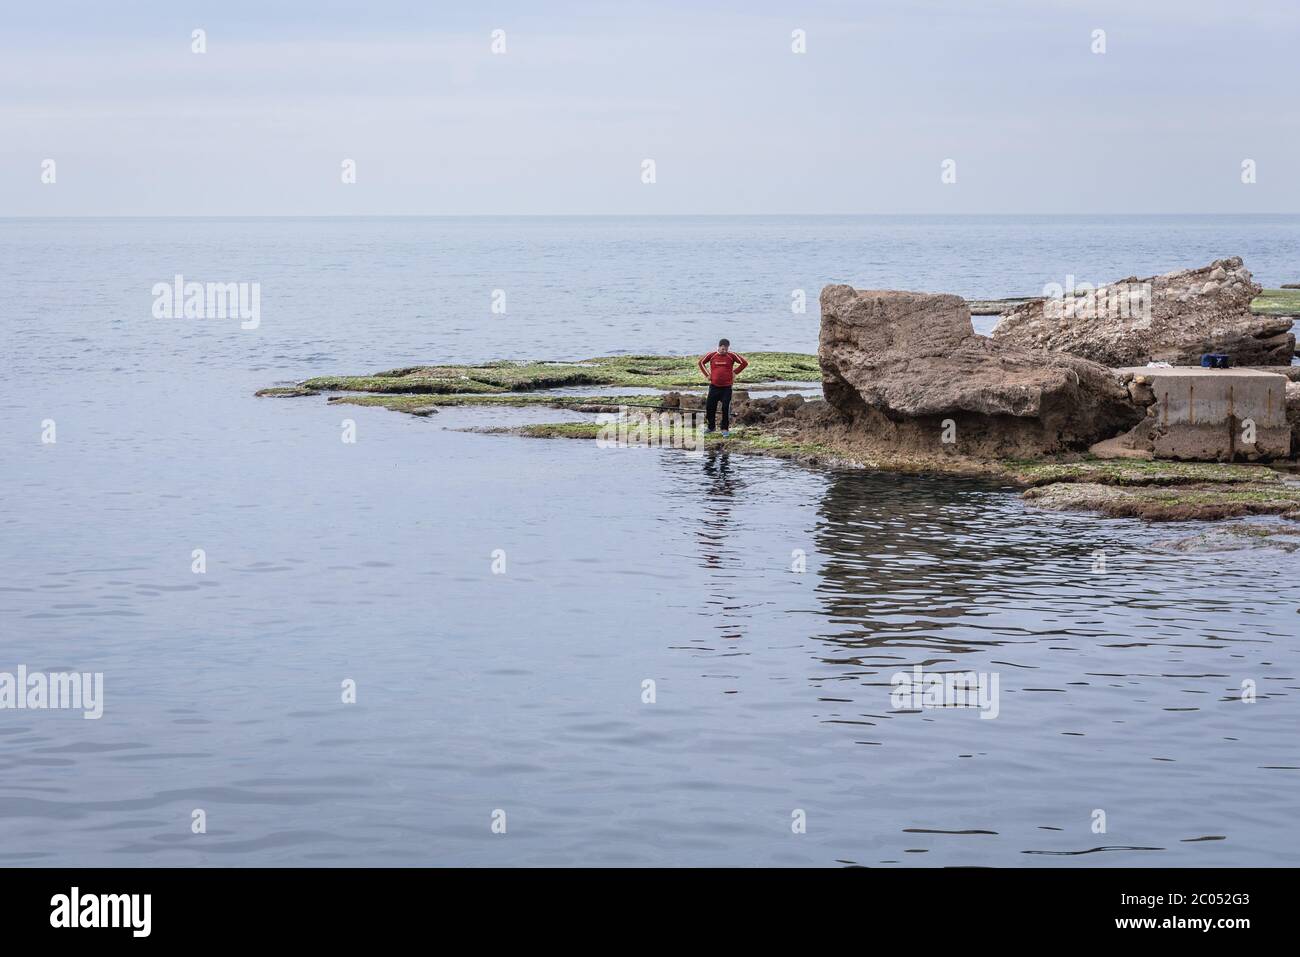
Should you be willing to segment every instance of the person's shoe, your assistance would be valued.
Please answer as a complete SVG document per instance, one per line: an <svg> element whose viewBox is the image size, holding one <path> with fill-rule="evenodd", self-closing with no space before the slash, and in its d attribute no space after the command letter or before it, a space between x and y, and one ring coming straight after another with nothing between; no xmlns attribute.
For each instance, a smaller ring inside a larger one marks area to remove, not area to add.
<svg viewBox="0 0 1300 957"><path fill-rule="evenodd" d="M723 438L727 438L731 435L729 430L725 430L721 433Z"/></svg>

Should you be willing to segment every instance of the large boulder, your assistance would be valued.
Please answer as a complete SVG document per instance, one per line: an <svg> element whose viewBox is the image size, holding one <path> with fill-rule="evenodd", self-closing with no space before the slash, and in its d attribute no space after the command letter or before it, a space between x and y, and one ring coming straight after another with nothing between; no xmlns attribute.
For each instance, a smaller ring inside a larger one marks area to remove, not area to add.
<svg viewBox="0 0 1300 957"><path fill-rule="evenodd" d="M1143 279L1129 277L1082 295L1031 300L1006 312L991 333L997 342L1021 347L1062 352L1115 367L1141 365L1160 360L1176 365L1196 365L1204 352L1228 353L1236 365L1289 365L1296 346L1290 318L1252 315L1250 303L1262 290L1237 256L1197 269L1182 270Z"/></svg>
<svg viewBox="0 0 1300 957"><path fill-rule="evenodd" d="M825 397L853 433L869 443L924 453L955 452L972 456L1031 456L1080 449L1129 429L1144 416L1118 378L1102 365L1063 354L1016 348L975 335L966 301L955 295L855 289L847 285L830 285L822 290L819 352Z"/></svg>

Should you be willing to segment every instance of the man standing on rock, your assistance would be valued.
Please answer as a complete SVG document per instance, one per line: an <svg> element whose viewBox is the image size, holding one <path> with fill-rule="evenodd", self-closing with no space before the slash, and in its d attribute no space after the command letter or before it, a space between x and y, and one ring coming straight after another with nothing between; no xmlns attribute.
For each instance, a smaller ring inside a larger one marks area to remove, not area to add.
<svg viewBox="0 0 1300 957"><path fill-rule="evenodd" d="M736 376L747 367L748 361L740 354L731 352L729 340L724 338L719 341L717 350L701 357L698 362L699 371L710 381L706 402L706 433L712 433L715 429L716 412L718 405L722 405L722 437L729 437L730 409L733 382Z"/></svg>

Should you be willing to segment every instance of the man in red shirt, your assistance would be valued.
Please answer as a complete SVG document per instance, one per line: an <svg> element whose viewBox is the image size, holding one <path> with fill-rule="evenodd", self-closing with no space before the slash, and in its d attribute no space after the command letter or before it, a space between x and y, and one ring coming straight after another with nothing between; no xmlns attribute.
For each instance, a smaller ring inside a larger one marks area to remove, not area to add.
<svg viewBox="0 0 1300 957"><path fill-rule="evenodd" d="M722 405L722 433L724 437L729 436L729 417L733 383L736 376L747 367L748 361L740 354L731 352L729 340L724 338L719 341L718 349L700 358L698 364L700 371L710 382L706 403L706 433L714 432L717 406Z"/></svg>

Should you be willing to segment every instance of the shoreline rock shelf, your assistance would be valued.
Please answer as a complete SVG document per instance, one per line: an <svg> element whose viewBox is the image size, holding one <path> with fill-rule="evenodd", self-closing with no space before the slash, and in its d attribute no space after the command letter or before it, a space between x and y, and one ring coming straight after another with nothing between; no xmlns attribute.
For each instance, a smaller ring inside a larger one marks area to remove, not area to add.
<svg viewBox="0 0 1300 957"><path fill-rule="evenodd" d="M1238 258L1205 267L1132 282L1151 283L1151 309L1146 317L1086 312L1063 323L1040 300L1012 308L990 338L974 334L968 302L956 295L829 286L822 291L819 354L747 353L751 363L734 395L732 437L704 436L704 448L774 456L817 466L869 468L894 472L980 475L1022 488L1030 505L1154 520L1199 519L1274 514L1300 520L1300 480L1263 462L1288 460L1300 443L1300 368L1277 364L1294 349L1294 336L1276 331L1277 320L1250 315L1258 289ZM564 362L540 361L408 366L366 376L325 376L260 391L261 396L329 396L328 401L428 416L448 407L503 406L551 407L579 413L698 411L703 384L692 356L637 355ZM542 438L598 439L607 432L608 414L599 419L468 430ZM1189 366L1193 352L1225 347L1257 368L1209 369ZM1157 368L1113 359L1170 356L1183 364ZM789 394L751 397L763 385ZM627 391L581 394L603 386ZM820 384L824 399L803 395Z"/></svg>
<svg viewBox="0 0 1300 957"><path fill-rule="evenodd" d="M774 457L817 468L862 468L908 475L959 475L984 478L1022 490L1022 497L1031 505L1050 509L1091 511L1106 517L1138 518L1150 521L1211 520L1257 515L1277 515L1300 521L1300 481L1265 465L1135 461L1104 461L1084 457L1026 462L1013 460L974 460L955 455L945 460L899 455L868 456L859 448L844 447L833 439L739 425L727 440L716 435L704 436L703 450ZM598 440L608 428L608 422L592 421L470 428L464 431L542 439Z"/></svg>
<svg viewBox="0 0 1300 957"><path fill-rule="evenodd" d="M323 376L305 380L287 391L263 390L261 394L304 394L327 391L412 394L499 394L571 387L604 386L643 388L697 387L703 385L694 356L625 355L600 357L575 361L502 361L473 365L413 365L361 376ZM809 381L820 377L815 358L799 353L754 352L746 354L751 363L745 374L747 384Z"/></svg>

